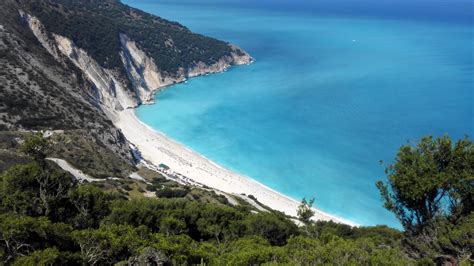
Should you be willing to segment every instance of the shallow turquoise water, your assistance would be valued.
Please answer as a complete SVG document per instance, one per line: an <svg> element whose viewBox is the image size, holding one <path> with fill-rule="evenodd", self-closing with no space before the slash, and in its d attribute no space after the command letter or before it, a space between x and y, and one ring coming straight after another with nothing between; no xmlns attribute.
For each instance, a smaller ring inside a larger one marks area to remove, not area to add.
<svg viewBox="0 0 474 266"><path fill-rule="evenodd" d="M258 60L250 66L236 67L225 73L196 78L165 90L156 96L157 104L138 108L137 114L141 120L213 160L233 170L251 177L281 192L296 198L315 197L317 207L327 212L365 225L384 224L400 227L395 218L384 209L374 184L376 180L384 178L382 161L391 162L399 146L409 140L415 140L426 134L440 135L447 134L458 139L466 134L473 135L474 46L473 17L469 10L469 1L435 2L400 1L386 2L323 1L317 2L304 0L244 1L227 0L175 1L126 0L125 3L183 24L192 30L240 45Z"/></svg>

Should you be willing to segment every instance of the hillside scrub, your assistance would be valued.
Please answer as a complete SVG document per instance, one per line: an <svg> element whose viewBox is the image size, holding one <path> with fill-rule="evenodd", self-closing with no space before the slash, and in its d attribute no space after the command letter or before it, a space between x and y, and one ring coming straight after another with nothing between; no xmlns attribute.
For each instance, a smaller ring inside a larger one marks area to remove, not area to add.
<svg viewBox="0 0 474 266"><path fill-rule="evenodd" d="M31 163L15 165L0 174L0 259L4 264L27 265L66 264L71 265L89 264L94 265L130 264L135 265L145 261L170 265L204 264L211 265L317 265L326 264L349 265L400 265L431 264L452 261L462 263L472 262L472 241L473 215L456 209L457 219L453 220L447 218L433 223L439 234L435 243L428 243L409 230L402 232L385 226L365 227L356 227L330 222L317 222L305 220L304 226L299 227L283 214L275 211L256 213L251 211L249 207L194 201L188 198L155 198L127 199L115 193L109 193L91 184L78 184L71 176L44 160L41 149L48 143L37 137L25 141L22 149L30 159ZM455 253L446 253L441 262L436 247L442 247ZM306 200L301 208L308 205ZM457 153L451 159L461 154Z"/></svg>

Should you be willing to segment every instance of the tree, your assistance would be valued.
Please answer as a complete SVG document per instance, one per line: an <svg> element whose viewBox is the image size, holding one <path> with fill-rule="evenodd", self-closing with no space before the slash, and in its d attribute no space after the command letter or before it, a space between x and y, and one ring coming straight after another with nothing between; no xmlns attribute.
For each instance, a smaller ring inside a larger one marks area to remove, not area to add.
<svg viewBox="0 0 474 266"><path fill-rule="evenodd" d="M389 178L387 184L379 180L376 184L384 201L384 207L394 213L408 232L415 233L420 232L423 228L438 217L444 216L454 220L472 212L474 207L474 147L471 141L467 139L460 140L454 144L448 136L435 139L431 137L425 137L415 146L405 145L400 148L394 163L385 168Z"/></svg>
<svg viewBox="0 0 474 266"><path fill-rule="evenodd" d="M236 225L242 218L241 214L232 208L226 206L212 205L210 204L205 206L201 212L201 217L197 220L196 224L198 229L202 236L207 237L213 238L216 240L218 252L222 253L225 252L228 246L230 239L238 236L239 231Z"/></svg>
<svg viewBox="0 0 474 266"><path fill-rule="evenodd" d="M419 235L415 236L408 235L404 240L404 245L408 254L416 258L425 258L434 261L439 265L465 265L462 263L470 260L472 265L474 246L474 213L453 223L446 219L438 219L435 224L425 227Z"/></svg>
<svg viewBox="0 0 474 266"><path fill-rule="evenodd" d="M62 205L63 201L68 199L68 193L71 188L75 186L74 179L68 174L63 171L51 170L53 171L44 171L39 175L35 176L38 186L38 196L44 215L51 216L51 212L55 211L51 208L55 205ZM56 216L51 218L57 218Z"/></svg>
<svg viewBox="0 0 474 266"><path fill-rule="evenodd" d="M38 163L34 162L26 165L18 165L11 168L0 175L0 208L5 208L17 213L35 216L40 215L45 215L51 218L58 218L59 213L63 208L59 207L67 205L67 196L69 189L75 186L75 182L71 176L63 171L41 167Z"/></svg>
<svg viewBox="0 0 474 266"><path fill-rule="evenodd" d="M27 256L21 257L16 260L15 261L13 265L21 266L26 265L58 265L60 262L60 253L57 248L47 248L49 249L34 251L31 255Z"/></svg>
<svg viewBox="0 0 474 266"><path fill-rule="evenodd" d="M254 215L249 216L246 220L247 230L247 235L259 236L263 237L273 245L284 245L289 237L297 234L298 230L297 226L291 221L282 215L278 215L273 213L265 212Z"/></svg>
<svg viewBox="0 0 474 266"><path fill-rule="evenodd" d="M368 239L363 238L354 240L346 240L333 235L324 235L317 239L310 238L301 236L291 237L285 247L285 254L291 265L409 265L408 261L401 250L385 246L376 246Z"/></svg>
<svg viewBox="0 0 474 266"><path fill-rule="evenodd" d="M131 201L118 200L112 201L109 207L111 211L110 214L102 221L108 224L126 224L136 226L142 225L146 226L155 232L159 230L160 213L156 211L162 208L161 200L143 199L139 200L129 200Z"/></svg>
<svg viewBox="0 0 474 266"><path fill-rule="evenodd" d="M29 215L33 216L38 215L38 210L39 208L37 199L37 184L35 178L35 176L39 175L41 171L40 167L34 163L23 165L17 165L12 167L0 175L0 209L4 211L10 211L18 214Z"/></svg>
<svg viewBox="0 0 474 266"><path fill-rule="evenodd" d="M81 185L74 189L69 192L69 197L71 202L76 209L78 214L74 219L75 226L79 228L97 227L102 219L103 218L110 213L109 207L109 203L113 197L109 194L104 193L103 191L96 187L91 185Z"/></svg>
<svg viewBox="0 0 474 266"><path fill-rule="evenodd" d="M46 153L49 147L49 145L48 141L44 138L43 137L41 133L36 133L26 137L20 147L20 151L31 157L31 158L37 162L42 166L44 166L44 161L46 157Z"/></svg>
<svg viewBox="0 0 474 266"><path fill-rule="evenodd" d="M300 205L299 206L297 211L298 219L303 223L306 225L310 223L312 217L314 216L315 212L312 208L312 207L314 203L315 199L313 198L308 201L305 199L307 198L303 198Z"/></svg>
<svg viewBox="0 0 474 266"><path fill-rule="evenodd" d="M211 265L261 265L271 261L280 254L278 254L281 249L280 247L273 247L264 239L260 237L256 236L245 236L247 237L240 238L234 241L229 244L229 250L225 253L211 259Z"/></svg>
<svg viewBox="0 0 474 266"><path fill-rule="evenodd" d="M140 253L140 254L134 257L129 258L128 263L128 265L134 266L149 265L154 265L161 266L169 262L167 257L161 251L151 247L145 247Z"/></svg>
<svg viewBox="0 0 474 266"><path fill-rule="evenodd" d="M466 138L453 143L449 137L445 136L436 139L425 137L415 146L405 145L400 148L394 164L389 165L386 170L388 177L388 182L377 181L377 185L384 201L384 207L393 212L400 221L405 229L406 238L404 242L407 251L412 257L430 259L440 264L449 263L456 265L472 257L474 247L474 243L468 239L474 239L474 232L472 228L474 214L473 210L474 186L474 147L471 141Z"/></svg>
<svg viewBox="0 0 474 266"><path fill-rule="evenodd" d="M39 133L27 136L19 149L35 161L28 164L15 166L4 172L0 177L0 205L11 208L14 212L32 215L45 215L54 220L61 210L67 211L68 208L64 205L69 190L76 185L71 175L48 164L45 159L49 144L47 140L43 138L41 134Z"/></svg>
<svg viewBox="0 0 474 266"><path fill-rule="evenodd" d="M171 261L173 265L195 265L199 263L203 257L203 255L208 257L212 255L209 255L202 252L198 252L200 248L201 243L195 241L187 235L174 235L166 236L160 233L152 234L153 247L163 252ZM206 252L215 251L215 247L208 244Z"/></svg>
<svg viewBox="0 0 474 266"><path fill-rule="evenodd" d="M186 232L186 223L178 219L171 217L165 217L161 220L160 225L160 232L166 235L167 236L181 234L185 232Z"/></svg>
<svg viewBox="0 0 474 266"><path fill-rule="evenodd" d="M148 246L149 234L148 230L145 226L134 227L127 225L104 225L97 229L87 229L73 232L72 235L73 239L77 242L81 250L81 254L84 262L91 265L102 264L113 264L121 261L126 260L134 254L137 254L143 246Z"/></svg>
<svg viewBox="0 0 474 266"><path fill-rule="evenodd" d="M7 264L17 257L29 255L32 251L52 245L56 245L65 248L70 248L70 241L69 234L71 229L68 225L59 223L55 224L51 223L48 219L44 217L36 218L9 213L0 215L0 256L2 253L0 264L5 263Z"/></svg>
<svg viewBox="0 0 474 266"><path fill-rule="evenodd" d="M78 231L73 232L73 237L78 244L81 250L81 254L84 262L91 265L94 265L98 263L107 261L109 252L109 245L106 232L97 230L88 229L84 230Z"/></svg>

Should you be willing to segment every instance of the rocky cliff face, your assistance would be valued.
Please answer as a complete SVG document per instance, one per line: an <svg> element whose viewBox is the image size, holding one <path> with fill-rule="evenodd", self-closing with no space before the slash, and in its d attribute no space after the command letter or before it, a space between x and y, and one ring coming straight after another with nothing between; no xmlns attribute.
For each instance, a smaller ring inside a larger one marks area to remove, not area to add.
<svg viewBox="0 0 474 266"><path fill-rule="evenodd" d="M220 72L224 71L233 65L240 65L252 63L253 59L250 55L235 45L231 45L233 51L231 56L225 56L219 59L216 63L209 65L202 62L197 62L194 67L187 69L180 68L173 76L167 75L161 72L157 67L154 61L142 50L138 47L137 43L130 39L127 35L121 34L120 38L122 47L121 57L138 98L143 104L153 103L153 92L160 88L184 81L188 78L207 74Z"/></svg>
<svg viewBox="0 0 474 266"><path fill-rule="evenodd" d="M114 156L118 156L125 162L131 163L132 159L128 142L124 137L120 130L114 127L109 118L105 115L104 108L97 100L95 86L89 81L85 74L75 66L72 61L61 52L55 38L48 34L37 19L24 13L18 12L17 2L12 0L5 0L0 6L0 131L49 130L58 130L74 132L81 135L90 142L107 149Z"/></svg>
<svg viewBox="0 0 474 266"><path fill-rule="evenodd" d="M103 68L94 60L89 56L87 52L79 48L69 39L59 35L53 34L58 50L72 62L77 67L84 73L87 78L96 87L96 100L109 111L120 111L124 109L136 107L137 103L135 96L130 91L125 89L125 85L119 81L119 76L114 71Z"/></svg>
<svg viewBox="0 0 474 266"><path fill-rule="evenodd" d="M222 57L214 64L208 65L202 62L197 62L195 66L185 71L187 77L193 77L208 74L221 72L227 70L230 66L235 65L240 65L249 64L253 62L253 58L247 53L240 48L234 45L230 45L232 51L230 56L226 56Z"/></svg>
<svg viewBox="0 0 474 266"><path fill-rule="evenodd" d="M134 107L138 104L133 95L125 91L123 83L119 82L112 71L101 67L83 50L79 48L69 39L59 35L48 33L42 24L37 18L30 15L19 9L19 14L21 18L29 28L40 43L58 62L62 63L66 60L70 60L74 65L80 69L85 76L94 86L91 91L93 96L97 102L101 104L108 113Z"/></svg>
<svg viewBox="0 0 474 266"><path fill-rule="evenodd" d="M144 51L140 50L136 43L128 38L129 37L121 33L120 38L122 47L121 58L126 70L128 77L131 81L132 85L137 97L141 103L147 104L153 102L153 92L162 87L167 86L182 81L185 77L175 78L163 75L159 70L154 62Z"/></svg>
<svg viewBox="0 0 474 266"><path fill-rule="evenodd" d="M148 104L153 102L153 95L155 91L163 87L184 81L188 78L206 74L224 71L233 65L249 64L253 60L251 56L237 46L231 45L232 51L231 56L224 56L215 63L210 65L200 62L195 63L193 67L188 69L179 68L177 73L170 74L160 71L152 58L139 47L137 43L124 34L120 35L121 50L120 55L127 76L123 77L120 72L102 67L84 50L76 46L73 41L63 36L46 32L39 19L19 9L19 14L45 49L56 59L60 61L65 57L81 70L84 75L94 86L94 97L113 121L115 112L129 108L133 108L140 104ZM126 85L125 79L129 80L131 85Z"/></svg>
<svg viewBox="0 0 474 266"><path fill-rule="evenodd" d="M152 58L160 58L159 54L150 55L150 47L144 49L141 44L126 34L118 34L119 47L107 56L116 54L120 64L110 68L96 60L98 54L82 48L73 41L74 36L67 37L47 30L45 23L25 10L22 0L3 0L0 11L0 130L63 130L81 134L87 139L108 150L129 164L133 161L128 142L114 124L120 111L126 109L153 102L153 93L163 87L184 81L190 77L223 71L233 65L250 63L253 59L240 48L215 40L194 35L182 27L153 17L154 23L162 23L163 31L170 28L191 37L186 45L195 40L210 44L214 48L224 44L229 52L212 54L221 56L189 62L178 68L160 69L159 64ZM178 53L180 43L175 43L170 35L166 42L166 47ZM47 9L52 1L35 1L23 1L34 2ZM199 54L210 52L201 46ZM168 62L181 62L180 57ZM85 9L81 14L88 15L89 10ZM86 32L90 38L96 33ZM186 58L188 54L179 54ZM134 15L139 11L132 10ZM55 24L49 21L49 26ZM141 26L149 24L142 22ZM49 18L43 14L44 19Z"/></svg>
<svg viewBox="0 0 474 266"><path fill-rule="evenodd" d="M27 24L32 32L36 37L41 44L57 61L61 60L58 50L53 41L49 39L48 35L47 37L47 32L41 22L36 18L28 14L21 10L18 10L20 18Z"/></svg>

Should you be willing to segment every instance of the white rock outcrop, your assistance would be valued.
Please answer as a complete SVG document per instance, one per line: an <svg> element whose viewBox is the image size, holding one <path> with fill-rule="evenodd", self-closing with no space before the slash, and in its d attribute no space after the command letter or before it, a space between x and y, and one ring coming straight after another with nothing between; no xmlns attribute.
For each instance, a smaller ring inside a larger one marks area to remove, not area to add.
<svg viewBox="0 0 474 266"><path fill-rule="evenodd" d="M139 45L124 34L120 34L121 49L120 56L128 77L123 77L118 71L104 68L97 62L84 50L75 45L73 41L68 38L53 33L49 34L37 18L19 10L20 17L25 21L33 33L45 49L57 60L61 62L66 58L82 71L86 78L95 86L93 98L101 105L108 116L114 121L116 117L117 112L143 104L153 103L153 95L155 91L163 87L184 81L190 77L225 71L232 65L248 64L253 61L252 57L240 48L230 44L232 51L229 55L221 57L215 64L208 65L203 62L198 62L188 69L181 68L175 73L171 74L160 71L153 59L140 49ZM175 49L173 41L169 40L166 45L171 49ZM132 88L128 88L126 82L127 78L131 81Z"/></svg>
<svg viewBox="0 0 474 266"><path fill-rule="evenodd" d="M45 49L57 60L61 62L64 56L80 69L87 78L95 87L95 94L92 95L95 99L104 109L109 116L113 116L116 111L135 107L139 104L133 94L126 89L114 74L113 71L103 68L83 50L78 47L68 38L55 34L49 35L42 24L37 18L19 10L20 16L29 27L35 36Z"/></svg>
<svg viewBox="0 0 474 266"><path fill-rule="evenodd" d="M232 52L230 56L225 56L221 58L215 64L208 65L203 62L196 63L194 67L187 69L180 68L176 74L171 76L161 72L156 65L153 59L148 56L145 52L140 49L137 43L124 34L120 34L120 38L122 46L121 57L129 78L131 80L137 95L141 102L145 104L153 103L153 93L160 88L185 81L188 78L213 73L221 72L226 70L232 65L240 65L252 63L253 59L250 55L235 45L231 45ZM175 49L171 41L169 41L169 49Z"/></svg>
<svg viewBox="0 0 474 266"><path fill-rule="evenodd" d="M158 69L152 58L148 57L145 52L139 49L137 44L122 33L120 37L122 48L120 55L128 76L131 81L138 98L143 104L153 103L153 93L158 89L182 81L183 79L164 76Z"/></svg>
<svg viewBox="0 0 474 266"><path fill-rule="evenodd" d="M58 49L74 63L86 76L95 86L97 89L96 99L103 105L111 110L120 111L124 109L133 108L137 106L137 101L132 93L128 90L125 87L114 74L112 70L109 70L102 67L83 50L77 47L70 39L54 34L54 36Z"/></svg>
<svg viewBox="0 0 474 266"><path fill-rule="evenodd" d="M47 32L41 22L37 18L30 15L21 10L19 10L19 14L21 19L27 24L35 36L42 45L56 60L60 60L59 53L52 40L51 41L47 33Z"/></svg>
<svg viewBox="0 0 474 266"><path fill-rule="evenodd" d="M222 57L215 63L211 65L208 65L203 62L199 62L195 64L195 66L191 68L186 71L187 72L186 77L194 77L202 75L216 73L221 72L226 70L233 65L240 65L249 64L253 62L253 58L247 53L240 48L234 45L230 45L232 50L231 55Z"/></svg>

